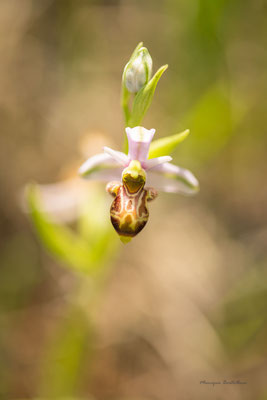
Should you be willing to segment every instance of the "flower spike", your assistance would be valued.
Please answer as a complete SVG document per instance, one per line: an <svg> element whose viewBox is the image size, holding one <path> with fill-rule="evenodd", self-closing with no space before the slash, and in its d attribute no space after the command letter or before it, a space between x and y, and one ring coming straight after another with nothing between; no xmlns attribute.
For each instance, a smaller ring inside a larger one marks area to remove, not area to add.
<svg viewBox="0 0 267 400"><path fill-rule="evenodd" d="M160 67L153 75L152 71L153 61L147 49L143 45L141 41L135 49L123 71L122 80L121 103L125 121L127 141L124 142L124 153L105 147L103 154L91 158L84 163L79 171L84 178L106 180L107 184L106 189L114 198L110 210L111 222L121 240L125 243L129 241L143 229L147 222L149 214L147 204L157 197L157 190L161 191L191 195L199 190L198 181L190 171L175 165L171 163L172 159L170 153L189 135L189 130L153 141L155 129L147 129L141 126L143 120L151 104L159 81L162 75L168 68L167 64Z"/></svg>

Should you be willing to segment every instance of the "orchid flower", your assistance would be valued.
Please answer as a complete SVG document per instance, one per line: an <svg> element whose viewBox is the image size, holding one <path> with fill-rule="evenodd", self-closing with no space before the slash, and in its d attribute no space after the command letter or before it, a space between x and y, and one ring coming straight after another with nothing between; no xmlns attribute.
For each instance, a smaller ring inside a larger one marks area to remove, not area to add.
<svg viewBox="0 0 267 400"><path fill-rule="evenodd" d="M148 215L147 202L153 200L157 195L157 191L162 191L190 195L195 193L198 189L198 182L194 175L188 170L182 168L171 163L172 159L169 155L149 159L149 151L151 143L155 133L155 129L146 129L140 126L132 128L126 127L129 148L128 155L120 151L116 151L108 147L104 147L104 152L91 157L80 167L79 172L82 177L107 182L107 191L115 198L112 204L110 213L112 224L123 242L127 242L144 228L148 219Z"/></svg>

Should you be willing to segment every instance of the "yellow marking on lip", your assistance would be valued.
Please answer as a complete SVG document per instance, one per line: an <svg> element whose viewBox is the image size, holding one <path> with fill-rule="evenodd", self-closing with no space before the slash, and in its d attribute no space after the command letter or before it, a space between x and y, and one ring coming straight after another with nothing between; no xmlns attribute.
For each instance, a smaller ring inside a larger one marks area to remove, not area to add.
<svg viewBox="0 0 267 400"><path fill-rule="evenodd" d="M125 168L122 174L122 179L124 183L127 183L131 181L145 184L146 178L146 174L144 170L142 168L141 163L137 160L132 160L129 165L129 166Z"/></svg>
<svg viewBox="0 0 267 400"><path fill-rule="evenodd" d="M136 170L132 170L131 172L130 170L130 174L133 179L137 179L138 177L138 172Z"/></svg>
<svg viewBox="0 0 267 400"><path fill-rule="evenodd" d="M123 244L125 244L129 243L132 239L131 237L127 236L125 236L119 235L119 237Z"/></svg>

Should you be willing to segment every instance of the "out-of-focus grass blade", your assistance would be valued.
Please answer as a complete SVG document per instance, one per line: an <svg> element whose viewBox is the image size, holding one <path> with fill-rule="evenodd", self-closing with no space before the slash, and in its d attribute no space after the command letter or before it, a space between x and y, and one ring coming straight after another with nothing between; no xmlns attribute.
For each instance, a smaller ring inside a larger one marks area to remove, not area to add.
<svg viewBox="0 0 267 400"><path fill-rule="evenodd" d="M55 258L74 269L84 272L91 273L95 273L100 267L109 254L110 248L108 239L109 235L107 232L103 232L103 235L98 235L97 240L93 241L89 239L77 234L72 230L69 227L57 224L50 220L48 216L42 212L37 186L33 185L28 187L27 194L28 203L32 220L39 236L46 248L52 253ZM96 234L97 227L91 226L92 234Z"/></svg>
<svg viewBox="0 0 267 400"><path fill-rule="evenodd" d="M258 344L262 346L262 341L260 337L264 338L266 336L267 326L267 310L266 306L267 302L267 288L260 287L259 283L253 281L253 276L249 275L251 283L247 278L241 286L237 287L233 294L227 299L225 301L220 311L221 314L219 322L214 324L221 339L223 344L230 354L237 354L247 349L248 346L257 347ZM262 340L266 343L265 339Z"/></svg>
<svg viewBox="0 0 267 400"><path fill-rule="evenodd" d="M257 399L260 400L267 400L267 390Z"/></svg>
<svg viewBox="0 0 267 400"><path fill-rule="evenodd" d="M79 386L83 377L84 368L83 368L86 357L91 355L93 344L93 333L88 323L88 319L84 312L79 308L73 307L70 312L60 325L46 352L41 375L41 382L39 392L40 398L69 399L79 399L75 396L79 390Z"/></svg>
<svg viewBox="0 0 267 400"><path fill-rule="evenodd" d="M81 213L78 222L78 232L85 241L91 244L91 257L94 263L110 264L113 260L119 248L120 242L111 224L109 211L110 207L110 197L107 197L106 193L101 192L94 188L94 192L90 192L90 197L84 199L81 203Z"/></svg>
<svg viewBox="0 0 267 400"><path fill-rule="evenodd" d="M229 96L218 84L208 89L208 91L199 99L186 117L184 123L189 126L193 136L188 138L184 151L187 151L191 158L194 158L195 163L204 163L217 154L225 145L233 132L235 121L232 114L233 111Z"/></svg>
<svg viewBox="0 0 267 400"><path fill-rule="evenodd" d="M32 240L32 236L24 231L16 234L8 240L1 242L1 249L0 262L1 268L0 291L0 312L18 308L25 307L32 295L32 292L42 277L41 268L38 258L38 251L36 245ZM1 390L0 392L0 399L1 397Z"/></svg>

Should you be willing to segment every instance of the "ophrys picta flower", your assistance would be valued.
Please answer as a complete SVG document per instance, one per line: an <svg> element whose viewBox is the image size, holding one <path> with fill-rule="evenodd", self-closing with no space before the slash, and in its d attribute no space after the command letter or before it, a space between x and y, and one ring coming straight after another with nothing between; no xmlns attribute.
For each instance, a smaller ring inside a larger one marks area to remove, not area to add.
<svg viewBox="0 0 267 400"><path fill-rule="evenodd" d="M94 156L90 158L80 167L79 172L84 178L99 180L108 182L106 189L114 198L110 211L111 222L123 242L127 242L141 231L147 223L149 214L147 204L157 196L157 191L162 191L189 195L195 193L198 189L198 181L190 171L170 163L172 159L169 155L148 159L150 145L155 133L155 129L148 130L142 127L138 126L133 128L126 128L129 149L128 154L105 147L103 153Z"/></svg>

